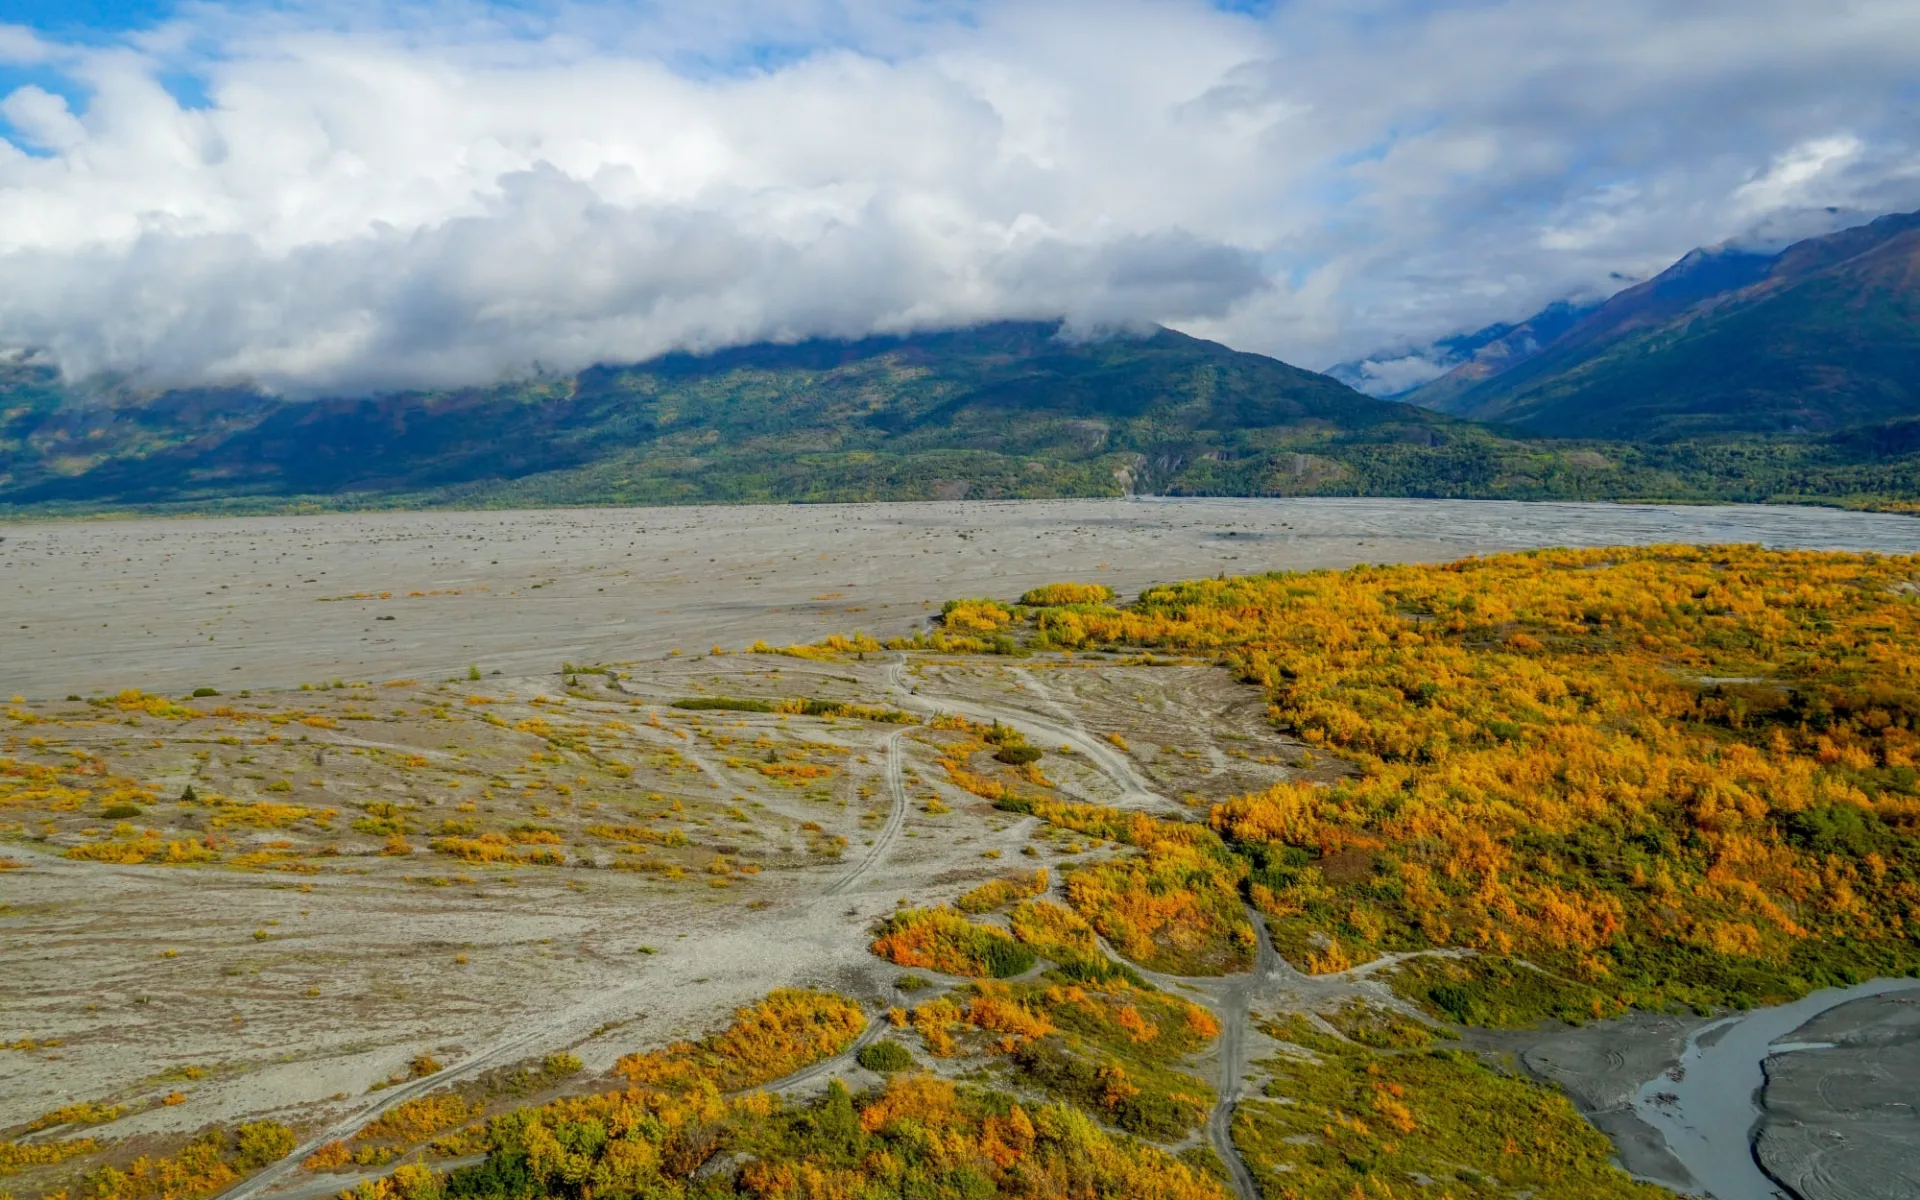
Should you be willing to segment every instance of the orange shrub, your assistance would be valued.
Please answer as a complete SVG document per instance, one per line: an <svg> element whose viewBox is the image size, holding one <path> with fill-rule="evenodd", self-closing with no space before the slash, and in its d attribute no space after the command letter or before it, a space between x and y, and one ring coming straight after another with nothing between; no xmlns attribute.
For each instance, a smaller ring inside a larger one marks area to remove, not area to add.
<svg viewBox="0 0 1920 1200"><path fill-rule="evenodd" d="M956 901L955 906L963 912L977 914L989 912L1016 901L1038 896L1046 891L1048 884L1048 873L1044 868L1003 878L991 880L967 892Z"/></svg>
<svg viewBox="0 0 1920 1200"><path fill-rule="evenodd" d="M636 1085L684 1089L705 1084L724 1092L762 1085L845 1051L866 1027L866 1018L857 1004L830 993L780 988L757 1004L737 1009L730 1026L697 1042L679 1042L660 1051L625 1056L616 1063L614 1072Z"/></svg>
<svg viewBox="0 0 1920 1200"><path fill-rule="evenodd" d="M889 916L871 947L873 953L900 966L932 969L955 975L1002 978L1022 973L1034 964L1034 954L1000 929L975 924L950 909L906 909Z"/></svg>

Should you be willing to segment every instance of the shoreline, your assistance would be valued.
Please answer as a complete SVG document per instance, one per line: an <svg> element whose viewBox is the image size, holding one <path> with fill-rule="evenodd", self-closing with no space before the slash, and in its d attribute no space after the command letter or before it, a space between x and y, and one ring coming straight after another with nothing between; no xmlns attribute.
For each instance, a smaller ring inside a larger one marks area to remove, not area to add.
<svg viewBox="0 0 1920 1200"><path fill-rule="evenodd" d="M1780 1064L1859 1044L1878 1045L1872 1019L1854 1025L1836 1013L1878 999L1920 1000L1920 979L1896 976L1815 991L1786 1004L1709 1017L1638 1013L1610 1022L1534 1030L1476 1032L1467 1043L1482 1052L1511 1053L1535 1081L1562 1089L1585 1119L1612 1141L1620 1167L1636 1178L1688 1195L1711 1195L1717 1200L1766 1200L1789 1195L1811 1200L1866 1192L1808 1190L1782 1178L1763 1145L1771 1140L1775 1158L1790 1174L1820 1136L1845 1144L1850 1113L1828 1111L1826 1124L1807 1135L1799 1118L1775 1092ZM1815 1041L1801 1041L1798 1034L1825 1021L1830 1027ZM1920 1150L1918 1144L1897 1146L1912 1160ZM1804 1086L1820 1095L1823 1076Z"/></svg>

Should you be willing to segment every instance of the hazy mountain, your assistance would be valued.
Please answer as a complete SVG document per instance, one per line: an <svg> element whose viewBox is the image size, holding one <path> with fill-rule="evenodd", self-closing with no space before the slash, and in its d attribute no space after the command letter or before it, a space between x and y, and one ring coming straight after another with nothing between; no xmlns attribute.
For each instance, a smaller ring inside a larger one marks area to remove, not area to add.
<svg viewBox="0 0 1920 1200"><path fill-rule="evenodd" d="M1796 243L1774 256L1735 251L1694 251L1661 275L1621 292L1531 354L1505 365L1471 363L1407 395L1408 400L1472 419L1498 421L1546 435L1644 440L1751 434L1818 433L1920 415L1920 213L1884 217L1864 226Z"/></svg>
<svg viewBox="0 0 1920 1200"><path fill-rule="evenodd" d="M1561 300L1519 323L1496 323L1473 332L1445 337L1423 347L1344 362L1328 369L1328 375L1379 398L1407 399L1431 407L1442 407L1433 397L1450 395L1528 358L1559 338L1597 306Z"/></svg>

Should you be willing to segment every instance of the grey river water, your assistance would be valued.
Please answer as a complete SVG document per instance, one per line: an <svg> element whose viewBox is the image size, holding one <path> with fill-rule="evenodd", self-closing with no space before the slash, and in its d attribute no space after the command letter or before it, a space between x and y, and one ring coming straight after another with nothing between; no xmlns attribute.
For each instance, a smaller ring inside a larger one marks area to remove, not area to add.
<svg viewBox="0 0 1920 1200"><path fill-rule="evenodd" d="M1852 987L1821 990L1790 1004L1738 1014L1704 1025L1689 1036L1678 1066L1643 1084L1633 1100L1634 1113L1660 1134L1703 1191L1717 1200L1768 1200L1789 1195L1764 1173L1753 1153L1754 1130L1763 1115L1757 1097L1766 1081L1765 1064L1771 1055L1819 1052L1829 1044L1780 1041L1827 1011L1869 997L1920 988L1920 979L1876 979Z"/></svg>

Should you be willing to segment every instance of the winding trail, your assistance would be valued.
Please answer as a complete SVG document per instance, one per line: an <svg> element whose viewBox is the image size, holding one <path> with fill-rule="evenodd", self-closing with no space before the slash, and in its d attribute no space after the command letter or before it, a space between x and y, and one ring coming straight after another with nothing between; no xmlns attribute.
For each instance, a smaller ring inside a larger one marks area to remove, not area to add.
<svg viewBox="0 0 1920 1200"><path fill-rule="evenodd" d="M1255 965L1250 974L1230 977L1219 996L1221 1026L1216 1103L1205 1124L1208 1138L1228 1171L1231 1182L1242 1200L1261 1200L1261 1193L1249 1168L1232 1139L1232 1124L1240 1099L1250 1059L1246 1037L1253 995L1279 973L1279 961L1261 916L1248 905L1245 912L1256 933Z"/></svg>
<svg viewBox="0 0 1920 1200"><path fill-rule="evenodd" d="M284 1158L221 1194L220 1200L253 1200L277 1189L298 1173L300 1163L326 1142L347 1139L392 1107L498 1066L518 1061L552 1046L569 1044L599 1024L610 1010L628 1011L657 981L633 981L532 1025L439 1073L381 1091L378 1099L335 1121ZM1248 1067L1246 1037L1252 996L1279 971L1279 962L1259 916L1248 909L1257 935L1256 963L1250 974L1226 977L1149 976L1211 998L1220 1020L1218 1099L1206 1122L1206 1133L1241 1200L1262 1200L1255 1179L1231 1138L1232 1122ZM920 698L906 681L904 657L888 667L887 686L906 706L933 713L948 711L1001 722L1072 746L1098 766L1128 799L1172 810L1180 807L1154 792L1124 757L1077 726L1059 725L1022 710L1008 711L968 701ZM886 860L903 830L908 810L902 728L885 739L890 810L885 824L857 863L815 900L814 904L852 892ZM885 1018L875 1018L847 1050L754 1090L781 1091L810 1084L853 1063L859 1051L885 1032ZM279 1194L275 1200L301 1200L313 1191L309 1183Z"/></svg>
<svg viewBox="0 0 1920 1200"><path fill-rule="evenodd" d="M886 776L890 797L889 816L871 845L851 870L822 893L815 903L844 894L860 883L890 853L904 826L908 805L903 773L904 769L902 743L906 730L901 729L886 738Z"/></svg>
<svg viewBox="0 0 1920 1200"><path fill-rule="evenodd" d="M1078 722L1062 723L1042 717L1025 708L1008 708L944 696L936 698L924 696L905 680L905 659L889 665L888 689L897 692L903 707L916 709L934 716L946 711L979 720L997 721L1031 736L1038 744L1067 745L1090 761L1120 789L1122 802L1184 812L1181 806L1160 795L1117 749L1087 732ZM1029 680L1034 690L1046 703L1058 707L1038 680Z"/></svg>
<svg viewBox="0 0 1920 1200"><path fill-rule="evenodd" d="M1206 1136L1225 1168L1234 1191L1243 1200L1263 1200L1258 1184L1232 1138L1232 1125L1249 1065L1247 1036L1253 997L1265 986L1289 971L1272 946L1263 918L1250 906L1243 906L1256 935L1255 961L1250 973L1221 977L1184 977L1147 971L1125 960L1103 937L1097 941L1106 956L1142 972L1143 976L1165 990L1197 991L1211 1000L1220 1021L1215 1105L1205 1123ZM1069 729L1038 718L1023 709L1010 713L992 706L942 697L917 699L904 682L905 659L889 667L889 686L916 708L952 711L996 720L1016 728L1043 732L1084 752L1130 800L1145 800L1167 809L1180 808L1153 790L1122 755L1088 735L1075 721ZM1049 706L1060 709L1042 684L1027 675L1026 681Z"/></svg>
<svg viewBox="0 0 1920 1200"><path fill-rule="evenodd" d="M628 1011L647 990L658 985L653 981L634 981L551 1017L535 1021L521 1032L499 1041L467 1059L430 1076L414 1080L380 1091L378 1100L339 1119L277 1162L221 1194L222 1200L248 1200L270 1190L298 1171L301 1162L326 1142L347 1139L392 1107L485 1071L527 1058L547 1047L570 1044L600 1023L609 1009Z"/></svg>
<svg viewBox="0 0 1920 1200"><path fill-rule="evenodd" d="M872 1018L864 1031L842 1052L796 1071L789 1075L754 1088L742 1089L742 1093L757 1091L780 1092L806 1085L855 1065L859 1051L879 1038L890 1027L885 1016Z"/></svg>

